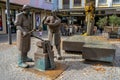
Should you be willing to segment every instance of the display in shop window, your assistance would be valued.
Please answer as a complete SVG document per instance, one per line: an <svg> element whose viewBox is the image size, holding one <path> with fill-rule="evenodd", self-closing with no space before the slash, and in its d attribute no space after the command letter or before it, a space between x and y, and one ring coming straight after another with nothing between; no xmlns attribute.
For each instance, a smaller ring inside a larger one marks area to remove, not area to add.
<svg viewBox="0 0 120 80"><path fill-rule="evenodd" d="M36 14L36 28L37 30L40 26L40 14Z"/></svg>

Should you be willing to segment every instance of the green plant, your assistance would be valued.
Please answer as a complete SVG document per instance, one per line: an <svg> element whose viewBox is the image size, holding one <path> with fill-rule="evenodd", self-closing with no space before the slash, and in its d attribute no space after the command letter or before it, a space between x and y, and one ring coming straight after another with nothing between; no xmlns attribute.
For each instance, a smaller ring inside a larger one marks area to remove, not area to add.
<svg viewBox="0 0 120 80"><path fill-rule="evenodd" d="M111 15L113 16L109 16L109 23L112 27L112 31L114 31L114 27L118 27L120 24L120 18L115 15Z"/></svg>
<svg viewBox="0 0 120 80"><path fill-rule="evenodd" d="M105 18L99 18L98 22L96 24L101 28L102 28L107 25L107 17L103 17Z"/></svg>

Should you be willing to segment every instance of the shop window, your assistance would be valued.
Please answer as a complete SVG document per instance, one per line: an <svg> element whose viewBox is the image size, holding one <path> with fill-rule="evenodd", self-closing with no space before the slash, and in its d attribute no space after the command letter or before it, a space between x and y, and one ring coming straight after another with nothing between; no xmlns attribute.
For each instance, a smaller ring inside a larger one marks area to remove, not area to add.
<svg viewBox="0 0 120 80"><path fill-rule="evenodd" d="M3 29L2 22L2 11L0 7L0 31L4 30Z"/></svg>
<svg viewBox="0 0 120 80"><path fill-rule="evenodd" d="M113 0L113 4L120 4L120 0Z"/></svg>
<svg viewBox="0 0 120 80"><path fill-rule="evenodd" d="M106 4L107 0L99 0L99 4Z"/></svg>
<svg viewBox="0 0 120 80"><path fill-rule="evenodd" d="M74 0L74 6L80 6L81 4L81 0Z"/></svg>

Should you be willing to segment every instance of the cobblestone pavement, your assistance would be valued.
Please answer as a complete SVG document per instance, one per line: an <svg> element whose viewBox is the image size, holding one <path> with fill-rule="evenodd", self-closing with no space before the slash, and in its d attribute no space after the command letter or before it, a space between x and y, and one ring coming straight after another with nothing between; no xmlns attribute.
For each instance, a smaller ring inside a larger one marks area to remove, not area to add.
<svg viewBox="0 0 120 80"><path fill-rule="evenodd" d="M61 74L59 78L55 79L58 80L120 80L120 44L115 44L117 47L116 56L113 66L108 63L98 62L93 62L91 63L90 61L90 64L85 64L85 61L83 60L81 55L76 55L70 54L72 55L68 54L70 55L66 54L64 55L65 59L66 60L62 62L69 65L69 68Z"/></svg>
<svg viewBox="0 0 120 80"><path fill-rule="evenodd" d="M115 62L114 66L112 66L108 64L99 62L100 63L90 63L92 64L85 63L85 62L82 58L81 54L72 54L74 53L69 54L62 51L62 54L64 59L58 62L68 65L68 68L55 80L120 80L120 44L116 44L117 48ZM17 58L18 52L16 46L14 44L10 46L6 43L0 43L0 80L49 80L44 76L37 76L33 73L27 72L25 71L21 68L17 67ZM31 51L29 52L29 56L33 58L34 58L34 53L36 49L36 43L38 40L39 39L32 38L32 42ZM63 40L65 38L64 36Z"/></svg>

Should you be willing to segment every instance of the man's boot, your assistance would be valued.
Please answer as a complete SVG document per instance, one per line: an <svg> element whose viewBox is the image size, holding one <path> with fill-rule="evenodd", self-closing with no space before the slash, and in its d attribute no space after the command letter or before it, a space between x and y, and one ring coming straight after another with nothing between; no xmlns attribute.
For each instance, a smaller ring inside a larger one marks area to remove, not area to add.
<svg viewBox="0 0 120 80"><path fill-rule="evenodd" d="M62 57L59 53L57 56L57 60L62 60Z"/></svg>
<svg viewBox="0 0 120 80"><path fill-rule="evenodd" d="M57 60L61 60L62 58L60 48L59 46L55 47L57 48L57 54L58 52L57 56Z"/></svg>
<svg viewBox="0 0 120 80"><path fill-rule="evenodd" d="M28 68L30 66L28 65L23 61L23 57L19 56L18 61L18 66L24 68Z"/></svg>
<svg viewBox="0 0 120 80"><path fill-rule="evenodd" d="M29 58L27 55L27 53L24 53L23 62L33 62L32 58Z"/></svg>
<svg viewBox="0 0 120 80"><path fill-rule="evenodd" d="M23 61L26 62L33 62L32 58L26 57L25 57Z"/></svg>

